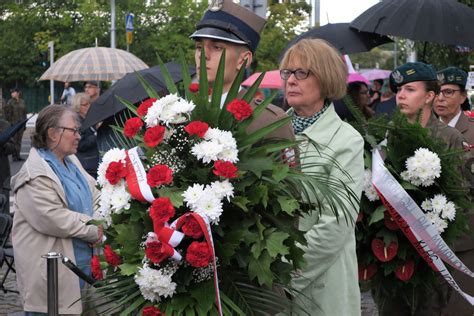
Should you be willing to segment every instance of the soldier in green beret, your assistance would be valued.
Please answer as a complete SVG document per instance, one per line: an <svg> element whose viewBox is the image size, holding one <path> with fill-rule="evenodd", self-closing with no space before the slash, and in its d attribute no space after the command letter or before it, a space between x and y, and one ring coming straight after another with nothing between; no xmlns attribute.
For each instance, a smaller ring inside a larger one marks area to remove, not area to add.
<svg viewBox="0 0 474 316"><path fill-rule="evenodd" d="M21 91L17 88L11 89L11 99L7 103L4 109L4 116L6 120L12 124L25 119L27 115L26 110L26 106L24 101L21 97ZM15 149L12 155L15 161L23 160L20 156L22 138L24 130L24 129L15 134L14 139Z"/></svg>
<svg viewBox="0 0 474 316"><path fill-rule="evenodd" d="M432 111L432 107L435 99L439 91L439 85L437 75L435 70L431 65L420 62L411 62L403 65L395 69L391 74L389 80L390 87L396 94L396 102L401 111L407 118L410 123L415 123L419 116L419 123L424 127L428 129L432 137L438 138L444 141L449 149L463 149L463 139L459 131L451 127L440 121ZM414 315L441 315L443 309L446 307L450 291L448 284L443 284L436 288L426 288L419 296L418 305ZM388 311L392 311L392 315L402 315L409 314L410 308L405 299L401 297L394 297L386 301L385 308ZM420 110L422 111L420 117L419 114Z"/></svg>
<svg viewBox="0 0 474 316"><path fill-rule="evenodd" d="M465 88L467 80L467 73L461 69L454 67L449 67L438 72L438 79L441 85L440 93L435 100L434 108L441 121L460 131L466 142L465 147L469 147L470 149L465 168L463 170L463 174L470 184L470 197L473 198L474 194L474 119L468 117L461 111L469 109L469 102L467 96L467 92ZM474 238L471 236L464 236L455 243L454 250L462 262L472 269L474 266ZM447 315L466 315L474 313L474 308L461 297L458 293L453 292L449 300L448 307L443 311ZM454 269L452 274L459 285L466 293L474 294L474 283L472 278ZM471 210L469 221L470 228L474 230L474 215Z"/></svg>
<svg viewBox="0 0 474 316"><path fill-rule="evenodd" d="M439 120L432 111L432 107L434 100L439 92L439 86L436 71L431 65L420 62L410 62L399 67L391 73L389 81L390 87L396 95L396 99L397 105L402 113L406 115L409 122L415 123L417 119L419 111L422 111L420 120L420 124L424 127L428 128L433 136L442 139L450 149L463 149L463 139L459 131L439 121Z"/></svg>

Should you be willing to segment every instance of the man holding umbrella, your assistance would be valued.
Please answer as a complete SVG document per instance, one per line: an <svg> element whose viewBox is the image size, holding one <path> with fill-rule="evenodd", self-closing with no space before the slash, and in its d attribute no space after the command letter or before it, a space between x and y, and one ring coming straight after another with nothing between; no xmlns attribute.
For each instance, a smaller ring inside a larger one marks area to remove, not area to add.
<svg viewBox="0 0 474 316"><path fill-rule="evenodd" d="M260 33L265 26L266 20L243 7L229 0L213 1L198 24L195 31L190 37L195 40L195 59L198 75L200 66L201 48L204 48L206 56L207 77L211 88L216 78L217 70L222 52L226 51L225 69L223 87L223 94L220 105L223 106L228 92L242 65L247 59L247 66L251 64L260 39ZM269 105L266 109L249 127L248 132L252 132L287 116L283 110L273 105ZM269 137L291 139L295 139L290 123L269 134ZM255 107L261 100L254 100L251 105Z"/></svg>

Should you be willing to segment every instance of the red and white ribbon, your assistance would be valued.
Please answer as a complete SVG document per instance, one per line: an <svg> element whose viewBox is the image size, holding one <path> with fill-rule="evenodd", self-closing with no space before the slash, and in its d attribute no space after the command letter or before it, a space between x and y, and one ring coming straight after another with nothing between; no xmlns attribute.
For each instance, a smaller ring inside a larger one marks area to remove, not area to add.
<svg viewBox="0 0 474 316"><path fill-rule="evenodd" d="M372 158L372 181L382 201L392 217L424 260L428 263L433 270L439 272L447 282L449 284L472 305L474 305L474 297L462 291L449 272L443 262L443 261L460 271L474 278L474 273L467 267L462 262L454 253L445 242L439 234L437 230L426 217L423 212L415 202L386 168L382 158L378 150L374 150Z"/></svg>
<svg viewBox="0 0 474 316"><path fill-rule="evenodd" d="M144 202L147 201L151 203L155 199L152 192L150 187L147 182L147 175L143 166L140 158L137 151L137 146L131 149L126 151L126 162L127 174L126 179L130 193L134 199Z"/></svg>
<svg viewBox="0 0 474 316"><path fill-rule="evenodd" d="M208 218L197 213L190 212L185 214L172 223L170 227L176 227L177 230L183 225L186 217L191 216L196 220L200 227L203 232L206 242L208 246L211 251L214 276L214 284L216 296L216 302L218 310L220 316L223 316L222 311L220 295L216 260L215 251L212 235L210 224Z"/></svg>

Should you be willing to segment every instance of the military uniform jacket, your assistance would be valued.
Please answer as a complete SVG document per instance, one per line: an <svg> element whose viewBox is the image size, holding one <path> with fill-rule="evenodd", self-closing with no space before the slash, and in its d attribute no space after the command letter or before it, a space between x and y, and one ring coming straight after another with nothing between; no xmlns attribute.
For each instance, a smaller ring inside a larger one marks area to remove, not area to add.
<svg viewBox="0 0 474 316"><path fill-rule="evenodd" d="M5 117L6 120L13 124L21 120L27 119L26 118L26 107L25 103L22 98L17 101L18 100L11 98L7 103L4 109L4 113Z"/></svg>
<svg viewBox="0 0 474 316"><path fill-rule="evenodd" d="M249 126L246 133L251 133L256 131L270 124L287 117L287 114L280 108L270 103L265 109ZM291 140L295 140L294 132L290 121L287 124L274 131L265 137L268 139L273 138ZM253 99L250 105L253 108L257 107L263 100L257 99ZM241 90L236 98L241 99L245 93L245 91Z"/></svg>

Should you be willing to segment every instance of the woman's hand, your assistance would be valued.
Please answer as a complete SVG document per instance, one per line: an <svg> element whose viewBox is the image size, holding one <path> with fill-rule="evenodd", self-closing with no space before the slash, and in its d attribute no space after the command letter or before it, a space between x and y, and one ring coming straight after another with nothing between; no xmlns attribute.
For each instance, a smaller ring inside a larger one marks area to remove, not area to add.
<svg viewBox="0 0 474 316"><path fill-rule="evenodd" d="M97 246L101 243L102 243L103 239L103 227L104 226L100 225L98 227L98 236L99 236L97 241L92 244L92 247L96 247Z"/></svg>

